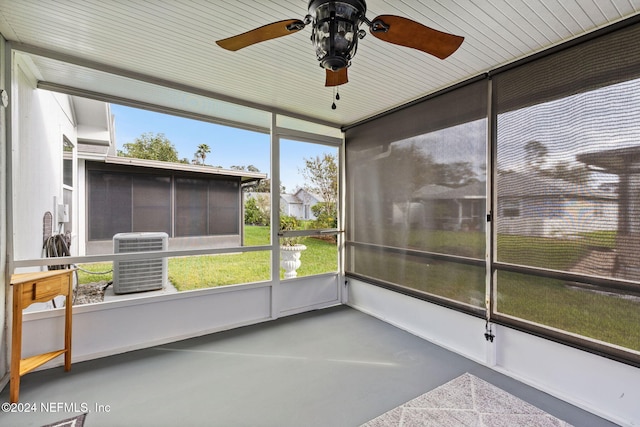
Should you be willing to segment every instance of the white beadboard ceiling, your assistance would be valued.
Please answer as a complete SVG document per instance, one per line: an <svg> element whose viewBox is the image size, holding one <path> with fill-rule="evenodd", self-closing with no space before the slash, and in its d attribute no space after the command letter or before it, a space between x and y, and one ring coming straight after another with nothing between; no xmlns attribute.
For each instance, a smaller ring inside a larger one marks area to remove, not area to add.
<svg viewBox="0 0 640 427"><path fill-rule="evenodd" d="M291 35L232 52L218 48L215 41L282 19L303 18L307 12L307 0L13 0L0 0L0 31L5 38L31 50L86 65L133 76L144 76L225 100L239 100L243 104L341 126L354 123L563 42L640 13L640 0L367 0L369 19L382 14L394 14L410 18L431 27L466 37L460 49L444 61L411 49L382 42L369 34L361 41L349 73L349 83L339 87L340 99L337 110L331 110L333 89L324 87L324 70L319 67L310 41L311 27ZM63 67L55 67L33 58L43 81L69 85L85 83L90 90L95 79L91 70L82 68L86 75L73 75Z"/></svg>

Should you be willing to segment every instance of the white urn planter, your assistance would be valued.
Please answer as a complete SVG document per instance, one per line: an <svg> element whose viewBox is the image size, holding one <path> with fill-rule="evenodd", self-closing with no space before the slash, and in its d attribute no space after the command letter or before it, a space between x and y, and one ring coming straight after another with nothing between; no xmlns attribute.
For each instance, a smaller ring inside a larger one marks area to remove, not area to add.
<svg viewBox="0 0 640 427"><path fill-rule="evenodd" d="M305 245L299 244L288 246L280 246L280 266L285 270L284 277L286 279L293 278L297 277L297 271L301 264L300 256L301 258L301 252L307 249Z"/></svg>

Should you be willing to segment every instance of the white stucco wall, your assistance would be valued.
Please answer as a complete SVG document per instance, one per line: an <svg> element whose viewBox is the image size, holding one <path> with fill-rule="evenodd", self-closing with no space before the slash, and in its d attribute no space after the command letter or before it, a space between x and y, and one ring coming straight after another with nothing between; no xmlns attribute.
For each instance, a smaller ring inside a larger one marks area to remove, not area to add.
<svg viewBox="0 0 640 427"><path fill-rule="evenodd" d="M16 97L14 116L18 125L12 129L13 145L12 150L13 194L14 217L12 238L14 243L14 259L29 259L42 257L43 227L43 217L46 211L54 213L54 196L62 203L63 190L62 183L62 152L63 134L75 145L76 137L71 109L66 96L36 89L36 78L28 63L18 56L14 64L13 91ZM54 233L58 230L54 217Z"/></svg>

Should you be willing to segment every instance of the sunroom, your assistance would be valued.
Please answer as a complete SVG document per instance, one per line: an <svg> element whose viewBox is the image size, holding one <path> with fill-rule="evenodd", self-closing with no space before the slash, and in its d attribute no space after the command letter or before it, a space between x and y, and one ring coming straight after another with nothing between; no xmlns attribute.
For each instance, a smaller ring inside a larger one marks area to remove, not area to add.
<svg viewBox="0 0 640 427"><path fill-rule="evenodd" d="M171 282L180 263L206 258L215 272L238 260L242 273L212 284L180 288L175 293L134 292L119 299L72 306L71 370L64 373L62 356L23 376L19 400L3 408L0 417L12 425L42 425L87 412L86 425L322 425L360 425L469 372L574 425L640 425L640 260L634 254L640 253L640 125L640 2L634 0L517 2L417 1L368 0L366 17L397 15L464 38L462 45L445 60L382 40L372 33L361 39L349 67L348 83L324 87L329 72L317 66L309 29L229 53L214 42L286 18L305 18L313 1L80 2L0 0L0 86L3 96L0 118L0 202L5 218L0 225L0 334L0 401L9 402L14 314L12 277L60 265L85 266L166 260ZM89 127L79 106L92 104L115 105L239 132L243 137L225 137L236 157L214 173L202 166L162 164L91 152L87 147L105 147L116 140L111 116L102 117L103 128ZM311 221L296 229L281 229L280 198L287 175L302 165L289 162L288 151L329 155L337 164L332 196L336 206L330 222ZM21 355L26 357L52 351L65 340L65 309L57 303L22 312ZM233 182L239 192L243 179L269 179L267 217L261 240L244 239L246 198L238 193L227 199L217 190L195 191L203 173L216 175L210 182ZM147 231L164 231L174 240L160 250L114 253L111 234L140 231L118 220L133 213ZM285 240L296 238L306 244L298 277L282 276L280 247ZM168 196L161 204L156 194L160 184L130 184L106 202L99 190L124 175L160 178ZM43 219L50 212L53 232L70 239L69 253L53 258L43 251ZM190 398L175 397L177 408L168 416L168 404L142 397L156 394L170 376L171 386ZM199 223L193 215L200 196L207 212L231 211L232 234L207 213ZM107 228L91 223L89 211L116 205ZM257 152L268 166L260 172L233 170ZM137 383L133 373L111 383L110 365L129 373L144 364ZM232 397L206 399L218 380ZM145 221L158 211L164 212L165 230ZM135 394L117 401L112 396L121 385ZM202 264L187 264L197 277L205 275ZM256 404L254 411L240 412L245 398ZM286 352L302 345L313 357ZM300 402L301 407L275 409L284 401ZM336 2L347 8L364 1ZM196 373L189 364L211 367ZM104 231L95 245L90 234ZM74 273L74 289L84 286ZM437 353L441 366L428 358Z"/></svg>

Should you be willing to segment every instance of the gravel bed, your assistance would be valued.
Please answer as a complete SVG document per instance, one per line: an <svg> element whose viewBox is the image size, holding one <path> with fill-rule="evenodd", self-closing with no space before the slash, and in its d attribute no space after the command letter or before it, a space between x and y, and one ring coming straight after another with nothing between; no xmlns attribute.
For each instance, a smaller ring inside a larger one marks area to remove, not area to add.
<svg viewBox="0 0 640 427"><path fill-rule="evenodd" d="M94 282L86 284L82 284L77 286L77 290L74 302L74 305L81 305L85 304L98 303L104 301L104 289L107 285L108 281L101 281L99 282Z"/></svg>

